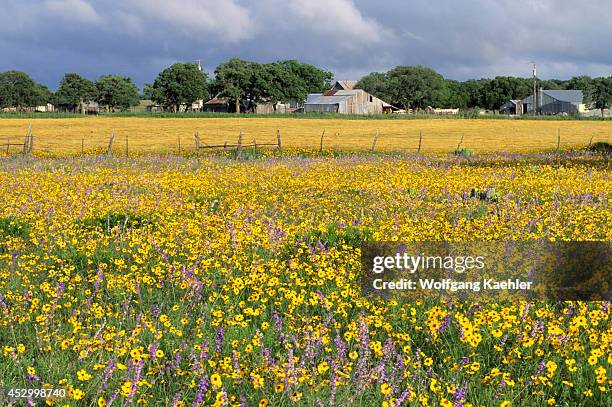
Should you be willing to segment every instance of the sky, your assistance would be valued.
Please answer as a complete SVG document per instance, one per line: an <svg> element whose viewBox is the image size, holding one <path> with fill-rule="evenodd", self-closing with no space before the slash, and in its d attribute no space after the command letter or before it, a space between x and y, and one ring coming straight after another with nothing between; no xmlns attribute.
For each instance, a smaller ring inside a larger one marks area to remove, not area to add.
<svg viewBox="0 0 612 407"><path fill-rule="evenodd" d="M205 70L212 73L218 64L233 57L262 62L289 59L296 59L333 71L337 79L357 79L370 72L387 70L397 65L426 65L450 79L462 80L500 75L531 76L531 62L537 63L539 77L566 79L576 75L611 76L612 69L612 0L435 0L300 0L2 0L0 8L0 71L16 69L27 72L36 80L55 90L65 72L77 72L93 80L104 74L117 74L131 77L139 86L152 82L160 71L173 63L201 60Z"/></svg>

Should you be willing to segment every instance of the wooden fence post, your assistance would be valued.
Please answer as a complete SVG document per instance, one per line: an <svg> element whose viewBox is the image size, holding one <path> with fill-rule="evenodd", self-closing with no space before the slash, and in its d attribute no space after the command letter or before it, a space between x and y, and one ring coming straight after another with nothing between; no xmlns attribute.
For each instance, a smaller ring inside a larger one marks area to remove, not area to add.
<svg viewBox="0 0 612 407"><path fill-rule="evenodd" d="M199 131L197 128L196 131L194 135L195 141L195 146L196 150L200 149L200 136Z"/></svg>
<svg viewBox="0 0 612 407"><path fill-rule="evenodd" d="M255 137L253 140L254 150L255 154L257 151L257 145Z"/></svg>
<svg viewBox="0 0 612 407"><path fill-rule="evenodd" d="M125 139L125 152L126 158L129 157L128 140L128 135L126 132Z"/></svg>
<svg viewBox="0 0 612 407"><path fill-rule="evenodd" d="M236 159L240 158L241 157L242 147L242 139L243 133L241 128L240 131L237 143L236 150Z"/></svg>
<svg viewBox="0 0 612 407"><path fill-rule="evenodd" d="M417 153L420 153L421 149L422 141L422 131L419 131L419 142L418 146Z"/></svg>
<svg viewBox="0 0 612 407"><path fill-rule="evenodd" d="M181 150L181 146L180 133L178 136L178 151L180 154Z"/></svg>
<svg viewBox="0 0 612 407"><path fill-rule="evenodd" d="M558 128L557 137L557 151L561 150L560 149L560 142L561 138L560 133L560 128Z"/></svg>
<svg viewBox="0 0 612 407"><path fill-rule="evenodd" d="M589 143L587 147L588 148L590 148L592 144L593 139L595 134L592 134L591 139L590 137Z"/></svg>
<svg viewBox="0 0 612 407"><path fill-rule="evenodd" d="M277 147L279 152L281 152L281 136L280 131L278 128L276 132L277 138Z"/></svg>
<svg viewBox="0 0 612 407"><path fill-rule="evenodd" d="M85 156L84 155L84 137L82 137L81 144L81 157Z"/></svg>
<svg viewBox="0 0 612 407"><path fill-rule="evenodd" d="M377 139L379 136L379 129L377 129L376 133L373 139L372 147L371 148L371 152L373 152L375 151L375 147L377 140Z"/></svg>
<svg viewBox="0 0 612 407"><path fill-rule="evenodd" d="M28 148L29 146L29 152L30 154L33 150L34 139L34 135L32 133L30 136L29 144Z"/></svg>
<svg viewBox="0 0 612 407"><path fill-rule="evenodd" d="M109 138L109 142L107 150L107 154L110 155L112 155L112 146L115 135L114 131L113 129Z"/></svg>
<svg viewBox="0 0 612 407"><path fill-rule="evenodd" d="M323 129L323 131L321 135L320 142L319 154L320 153L322 153L323 149L323 140L325 133L325 129Z"/></svg>
<svg viewBox="0 0 612 407"><path fill-rule="evenodd" d="M29 145L32 127L32 126L31 122L28 127L28 130L26 135L25 138L23 146L23 153L24 155L28 153L29 151Z"/></svg>
<svg viewBox="0 0 612 407"><path fill-rule="evenodd" d="M10 138L7 139L7 144L6 151L7 155L9 154L10 146Z"/></svg>
<svg viewBox="0 0 612 407"><path fill-rule="evenodd" d="M461 133L461 138L457 146L457 150L459 150L461 146L464 139L464 133Z"/></svg>

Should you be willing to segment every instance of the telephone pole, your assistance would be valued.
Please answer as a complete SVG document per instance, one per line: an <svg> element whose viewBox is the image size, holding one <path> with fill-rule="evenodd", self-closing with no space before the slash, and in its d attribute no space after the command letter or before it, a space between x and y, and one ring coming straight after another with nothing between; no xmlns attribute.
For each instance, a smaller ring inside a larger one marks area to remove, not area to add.
<svg viewBox="0 0 612 407"><path fill-rule="evenodd" d="M536 65L537 64L533 63L532 71L533 81L533 96L532 105L533 115L535 116L537 113L537 83L536 85L537 79L536 81L537 74L536 69Z"/></svg>

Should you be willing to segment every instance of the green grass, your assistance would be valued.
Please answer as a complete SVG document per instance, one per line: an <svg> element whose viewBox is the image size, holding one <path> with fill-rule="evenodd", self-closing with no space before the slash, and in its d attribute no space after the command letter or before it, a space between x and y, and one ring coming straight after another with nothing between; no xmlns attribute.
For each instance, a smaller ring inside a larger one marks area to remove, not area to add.
<svg viewBox="0 0 612 407"><path fill-rule="evenodd" d="M182 112L178 113L166 112L157 113L149 112L115 112L113 113L101 113L97 116L108 117L128 117L151 118L267 118L323 119L370 120L411 120L434 119L460 119L532 120L555 121L612 121L612 117L603 117L596 116L592 117L574 116L524 116L514 117L498 114L488 114L482 115L471 112L466 112L456 115L405 114L392 114L358 115L329 113L325 114L314 113L302 114L265 114L243 113L238 114L232 113L204 112ZM71 118L85 118L91 116L71 113L5 113L0 113L0 118L7 119L13 118L17 119L32 118L60 119Z"/></svg>

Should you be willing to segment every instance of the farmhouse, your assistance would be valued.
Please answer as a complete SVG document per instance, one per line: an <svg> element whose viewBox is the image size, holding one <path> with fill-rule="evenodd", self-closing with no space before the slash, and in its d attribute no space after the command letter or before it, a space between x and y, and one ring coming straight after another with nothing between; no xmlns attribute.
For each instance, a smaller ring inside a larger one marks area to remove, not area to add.
<svg viewBox="0 0 612 407"><path fill-rule="evenodd" d="M585 104L583 102L583 92L580 90L548 90L540 89L536 98L536 110L537 114L547 115L564 114L579 114L587 111ZM523 113L529 113L533 111L533 94L523 100Z"/></svg>
<svg viewBox="0 0 612 407"><path fill-rule="evenodd" d="M329 113L352 114L375 114L390 113L397 108L360 89L353 89L356 82L350 81L337 81L332 88L332 89L323 93L315 93L309 94L305 103L304 108L304 113Z"/></svg>

